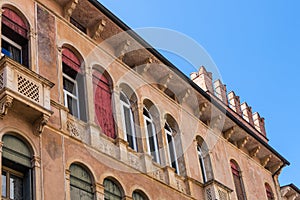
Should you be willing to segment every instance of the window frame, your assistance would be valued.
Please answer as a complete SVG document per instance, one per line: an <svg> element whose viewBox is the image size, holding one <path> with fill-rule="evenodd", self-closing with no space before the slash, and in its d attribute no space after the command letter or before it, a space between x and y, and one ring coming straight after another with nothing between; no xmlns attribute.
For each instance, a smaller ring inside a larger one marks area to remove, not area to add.
<svg viewBox="0 0 300 200"><path fill-rule="evenodd" d="M205 184L208 180L207 175L207 171L205 165L203 154L203 152L200 145L198 143L197 145L197 150L198 158L202 174L203 181Z"/></svg>
<svg viewBox="0 0 300 200"><path fill-rule="evenodd" d="M6 187L5 196L3 196L3 189L1 194L2 200L10 200L15 199L11 197L11 184L10 179L11 175L12 175L21 179L22 179L22 183L23 185L24 183L24 174L18 171L12 169L5 166L2 166L2 181L3 179L3 172L7 173L6 174L6 181L5 185ZM23 192L24 194L24 189L22 184L22 194ZM3 181L2 183L2 190L3 188Z"/></svg>
<svg viewBox="0 0 300 200"><path fill-rule="evenodd" d="M149 135L147 125L147 121L151 127L150 127L152 131L154 146L154 155L153 160L158 163L160 163L160 157L159 153L158 142L156 130L153 119L151 114L145 106L143 109L143 113L145 129L146 136L147 148L148 146L147 151L149 155L153 156L151 152L151 148L149 139ZM149 117L144 114L144 110L146 111L149 116Z"/></svg>
<svg viewBox="0 0 300 200"><path fill-rule="evenodd" d="M122 122L123 126L124 138L128 143L128 137L129 133L127 133L127 127L126 120L125 109L128 109L129 113L129 120L131 132L131 135L133 143L131 147L129 143L129 145L133 150L138 151L137 144L136 132L135 131L134 122L133 113L131 107L130 101L125 93L121 91L120 94L120 98ZM125 97L126 101L126 103L121 97L122 94Z"/></svg>
<svg viewBox="0 0 300 200"><path fill-rule="evenodd" d="M63 78L65 78L69 81L73 83L74 83L75 91L77 95L77 96L70 92L65 89L64 88L64 83L63 86L64 100L64 104L69 110L70 108L68 104L68 96L72 97L71 98L76 100L77 114L77 116L73 113L71 113L73 116L79 119L80 117L80 112L79 101L78 84L76 80L75 80L65 73L63 73ZM74 92L74 87L73 90ZM73 106L72 104L71 107ZM69 67L68 65L67 67ZM73 112L73 108L72 111Z"/></svg>
<svg viewBox="0 0 300 200"><path fill-rule="evenodd" d="M174 168L176 173L179 175L179 170L178 163L177 154L175 146L175 141L174 134L172 129L166 121L165 124L164 128L165 132L167 145L167 149L169 160L169 166ZM173 150L173 154L174 158L171 158L171 150L170 145L168 140L168 136L170 136L171 140L170 142L172 146ZM173 161L175 164L175 166L173 166ZM167 126L169 129L169 130L165 127ZM172 160L173 159L175 160Z"/></svg>
<svg viewBox="0 0 300 200"><path fill-rule="evenodd" d="M103 183L104 191L104 200L110 200L105 197L107 195L109 195L109 197L111 196L120 198L120 200L122 200L123 196L124 196L123 194L122 187L117 184L117 182L108 178L104 179ZM117 188L119 193L120 193L120 195L118 194L113 193L112 191L108 190L109 189L105 187L105 182L108 182L112 184L112 186L113 186Z"/></svg>
<svg viewBox="0 0 300 200"><path fill-rule="evenodd" d="M15 61L18 62L21 64L23 63L22 60L23 62L22 57L23 57L22 52L22 46L18 44L4 35L2 33L1 38L1 39L5 41L6 42L20 51L20 61ZM1 55L5 55L9 57L14 60L12 55L6 55L6 54L2 52L4 48L3 49L2 41L1 43ZM8 51L8 52L12 54L12 52Z"/></svg>

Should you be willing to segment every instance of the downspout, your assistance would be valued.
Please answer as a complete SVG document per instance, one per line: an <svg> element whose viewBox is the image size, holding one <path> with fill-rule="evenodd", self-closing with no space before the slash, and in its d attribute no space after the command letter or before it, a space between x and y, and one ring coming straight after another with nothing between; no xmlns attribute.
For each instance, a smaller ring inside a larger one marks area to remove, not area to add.
<svg viewBox="0 0 300 200"><path fill-rule="evenodd" d="M286 163L284 163L284 164L280 166L280 167L277 171L272 174L273 179L276 191L276 192L278 199L278 200L282 200L281 195L279 180L278 178L280 174L282 169L286 166Z"/></svg>

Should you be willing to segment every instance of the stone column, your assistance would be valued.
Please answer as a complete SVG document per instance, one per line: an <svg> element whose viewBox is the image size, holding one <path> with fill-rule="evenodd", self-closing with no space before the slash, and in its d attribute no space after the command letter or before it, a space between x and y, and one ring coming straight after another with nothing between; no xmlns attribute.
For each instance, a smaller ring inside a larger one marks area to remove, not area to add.
<svg viewBox="0 0 300 200"><path fill-rule="evenodd" d="M162 166L167 166L171 167L170 164L170 162L171 158L169 156L168 141L167 142L166 132L164 126L166 122L166 119L163 117L161 117L160 121L161 133L162 138L161 136L162 141L159 141L158 139L160 156L160 161ZM175 138L172 139L175 140ZM173 145L171 144L169 144L169 145Z"/></svg>
<svg viewBox="0 0 300 200"><path fill-rule="evenodd" d="M41 200L42 198L42 192L41 175L41 168L40 164L41 160L39 156L33 156L32 161L31 159L31 163L33 170L33 178L32 176L33 182L33 195L36 200Z"/></svg>
<svg viewBox="0 0 300 200"><path fill-rule="evenodd" d="M85 71L86 88L86 92L87 112L87 120L90 124L94 124L95 114L95 108L94 97L93 80L93 74L92 76L93 70L91 66L90 68L86 62Z"/></svg>
<svg viewBox="0 0 300 200"><path fill-rule="evenodd" d="M31 28L28 33L29 47L29 65L31 68L31 70L37 73L39 73L38 65L38 61L37 56L38 58L37 48L38 44L37 43L37 34L33 28Z"/></svg>
<svg viewBox="0 0 300 200"><path fill-rule="evenodd" d="M103 200L104 198L104 188L102 184L98 183L96 183L94 187L95 187L95 199L98 200Z"/></svg>
<svg viewBox="0 0 300 200"><path fill-rule="evenodd" d="M128 145L127 138L125 131L123 129L122 117L120 99L120 95L121 89L119 86L115 86L114 90L113 91L113 106L114 120L116 128L117 137L116 139L116 143L119 149L119 160L124 161L122 162L127 162L127 149Z"/></svg>
<svg viewBox="0 0 300 200"><path fill-rule="evenodd" d="M71 199L70 194L70 175L71 171L68 169L66 169L65 174L65 180L66 178L65 182L66 186L65 184L65 190L66 188L65 193L65 200L69 200Z"/></svg>
<svg viewBox="0 0 300 200"><path fill-rule="evenodd" d="M57 80L58 85L59 103L61 103L63 106L64 104L63 90L63 86L62 69L62 47L57 46L57 60L58 82Z"/></svg>
<svg viewBox="0 0 300 200"><path fill-rule="evenodd" d="M112 101L113 101L112 106L113 104L113 113L115 125L116 126L117 138L124 140L126 140L126 136L124 131L123 129L122 118L121 111L120 96L121 88L119 86L115 86L113 90Z"/></svg>
<svg viewBox="0 0 300 200"><path fill-rule="evenodd" d="M141 131L141 127L143 123L143 121L141 121L139 117L140 107L139 107L137 102L131 104L131 109L133 114L134 128L136 136L136 139L137 151L141 153L142 152L144 152L143 143L143 136Z"/></svg>

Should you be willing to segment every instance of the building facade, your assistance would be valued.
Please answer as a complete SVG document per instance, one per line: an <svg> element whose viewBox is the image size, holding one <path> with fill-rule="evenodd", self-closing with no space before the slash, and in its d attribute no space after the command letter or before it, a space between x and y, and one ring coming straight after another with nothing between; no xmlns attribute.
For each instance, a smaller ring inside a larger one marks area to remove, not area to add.
<svg viewBox="0 0 300 200"><path fill-rule="evenodd" d="M61 199L84 200L121 199L148 200L162 199L251 200L283 199L278 180L281 169L290 163L269 145L264 126L264 119L257 113L252 113L251 107L244 103L240 103L239 98L234 92L227 93L225 85L219 80L213 82L211 73L202 67L190 77L186 76L103 6L95 0L2 0L0 4L1 8L1 39L0 82L0 126L2 174L1 185L2 199L46 200Z"/></svg>

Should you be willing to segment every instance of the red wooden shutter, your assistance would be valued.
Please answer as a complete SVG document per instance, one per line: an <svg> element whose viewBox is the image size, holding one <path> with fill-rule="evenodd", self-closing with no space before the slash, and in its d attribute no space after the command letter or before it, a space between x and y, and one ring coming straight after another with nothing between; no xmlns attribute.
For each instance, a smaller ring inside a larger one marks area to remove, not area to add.
<svg viewBox="0 0 300 200"><path fill-rule="evenodd" d="M94 71L93 76L94 97L95 107L95 121L101 128L104 134L108 136L109 137L114 138L116 137L115 130L112 108L111 98L112 98L110 86L109 81L103 74L97 71Z"/></svg>
<svg viewBox="0 0 300 200"><path fill-rule="evenodd" d="M274 198L273 193L270 186L267 184L265 184L266 191L268 200L273 200Z"/></svg>
<svg viewBox="0 0 300 200"><path fill-rule="evenodd" d="M80 60L78 58L73 52L66 48L63 48L62 53L62 59L63 63L64 63L68 66L74 70L79 73L82 73L80 66L81 64Z"/></svg>
<svg viewBox="0 0 300 200"><path fill-rule="evenodd" d="M245 197L243 189L242 181L241 179L239 167L238 168L237 164L231 161L230 163L233 177L234 181L235 189L237 196L238 200L242 200L246 199L243 197Z"/></svg>
<svg viewBox="0 0 300 200"><path fill-rule="evenodd" d="M20 16L13 11L7 8L4 8L3 10L2 19L2 23L4 24L25 38L27 38L27 36L28 28L26 24Z"/></svg>

